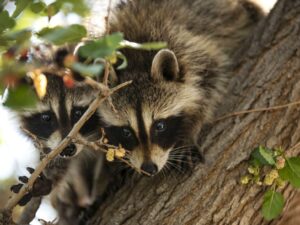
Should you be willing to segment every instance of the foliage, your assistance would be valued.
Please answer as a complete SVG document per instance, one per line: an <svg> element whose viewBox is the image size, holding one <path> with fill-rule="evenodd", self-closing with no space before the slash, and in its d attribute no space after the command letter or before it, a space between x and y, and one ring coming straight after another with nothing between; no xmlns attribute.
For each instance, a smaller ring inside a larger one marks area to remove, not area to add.
<svg viewBox="0 0 300 225"><path fill-rule="evenodd" d="M266 220L271 220L278 217L281 213L283 209L284 205L284 198L278 190L282 189L288 181L294 188L300 188L300 157L287 157L284 151L280 148L270 149L260 146L254 150L251 155L250 164L248 168L248 174L241 178L241 183L244 184L254 183L258 185L268 187L263 199L262 214Z"/></svg>
<svg viewBox="0 0 300 225"><path fill-rule="evenodd" d="M0 61L0 95L4 93L5 88L9 87L9 94L5 105L15 109L19 109L32 106L38 98L42 98L46 89L46 85L43 81L43 66L35 62L28 62L30 49L34 46L32 39L37 39L46 44L59 46L67 44L74 45L80 42L83 38L87 38L87 31L85 27L79 24L75 24L63 26L48 27L43 27L38 30L29 26L32 24L25 24L24 21L32 21L41 18L46 18L50 21L56 14L60 13L66 16L73 12L82 17L88 15L89 10L84 0L57 0L48 5L42 0L12 0L7 2L15 5L14 11L8 10L7 3L0 3L0 52L1 56ZM84 45L78 49L78 53L79 57L72 55L68 55L64 61L64 67L79 73L83 76L90 76L92 77L101 75L106 61L114 65L118 60L121 62L117 69L124 69L127 65L127 59L119 50L123 48L132 48L146 50L159 49L166 46L164 42L142 44L125 41L122 33L114 33L109 35L105 35L98 39L86 41ZM66 87L71 87L74 83L72 72L63 76ZM83 58L86 60L78 60Z"/></svg>

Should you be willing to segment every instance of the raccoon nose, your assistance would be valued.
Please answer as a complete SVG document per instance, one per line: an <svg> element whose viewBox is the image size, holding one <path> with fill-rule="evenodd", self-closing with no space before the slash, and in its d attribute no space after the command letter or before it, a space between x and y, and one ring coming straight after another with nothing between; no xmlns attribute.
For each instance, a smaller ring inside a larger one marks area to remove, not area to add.
<svg viewBox="0 0 300 225"><path fill-rule="evenodd" d="M75 144L72 143L66 147L60 154L61 156L66 157L70 157L74 155L75 155L76 151L77 151L76 148Z"/></svg>
<svg viewBox="0 0 300 225"><path fill-rule="evenodd" d="M154 163L150 162L146 162L142 164L141 169L146 172L148 173L152 176L156 174L158 170L158 168Z"/></svg>

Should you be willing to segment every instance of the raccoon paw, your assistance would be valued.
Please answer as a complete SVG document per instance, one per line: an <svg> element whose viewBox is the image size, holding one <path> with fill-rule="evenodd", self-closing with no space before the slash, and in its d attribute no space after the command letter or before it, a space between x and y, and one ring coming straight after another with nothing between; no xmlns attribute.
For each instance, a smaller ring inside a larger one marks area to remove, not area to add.
<svg viewBox="0 0 300 225"><path fill-rule="evenodd" d="M37 197L49 194L51 191L52 182L48 179L42 174L40 174L40 175L35 181L32 187L31 191L30 191L24 195L18 203L20 206L24 206L25 205L30 201L32 197ZM17 179L19 179L20 183L11 186L11 191L18 194L24 184L27 183L28 183L29 178L25 176L21 176ZM27 170L31 175L34 171L34 169L29 167L26 167Z"/></svg>

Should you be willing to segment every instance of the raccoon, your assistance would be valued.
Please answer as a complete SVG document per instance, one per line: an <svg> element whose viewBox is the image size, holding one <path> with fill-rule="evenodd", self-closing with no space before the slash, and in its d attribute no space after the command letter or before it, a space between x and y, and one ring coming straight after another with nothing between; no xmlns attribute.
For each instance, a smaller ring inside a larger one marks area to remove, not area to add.
<svg viewBox="0 0 300 225"><path fill-rule="evenodd" d="M38 102L34 108L23 110L19 115L22 127L38 138L38 142L44 147L39 149L41 159L59 144L68 134L87 109L91 102L95 99L99 91L84 82L75 82L74 87L68 88L65 85L62 77L54 73L46 72L42 73L46 77L47 83L46 95ZM40 177L34 183L32 191L24 196L18 204L24 205L33 197L35 197L25 211L24 215L20 219L20 224L29 223L33 215L37 209L40 202L40 196L49 194L52 188L57 186L66 175L70 163L77 158L84 158L79 155L85 146L77 143L70 143L59 155L48 164ZM99 117L95 112L80 130L78 136L86 139L92 141L99 139L100 137ZM63 59L63 55L67 54L65 50L58 50L55 57L57 63ZM12 186L13 192L18 192L22 184ZM26 182L27 178L21 177L20 180ZM28 169L32 173L33 169Z"/></svg>
<svg viewBox="0 0 300 225"><path fill-rule="evenodd" d="M86 209L88 209L105 191L110 179L108 175L107 169L104 164L105 160L102 153L91 150L85 150L72 160L70 164L64 179L54 188L52 196L52 203L57 211L58 213L58 225L78 225L84 222Z"/></svg>
<svg viewBox="0 0 300 225"><path fill-rule="evenodd" d="M126 40L141 43L148 42L163 41L167 43L167 48L156 51L144 51L132 49L122 49L121 52L128 58L128 65L126 69L117 71L117 79L115 85L132 79L132 84L116 93L111 98L117 113L113 110L108 101L98 109L102 125L110 142L115 145L121 145L130 151L129 160L136 167L145 171L153 176L168 165L178 161L185 155L190 153L199 148L198 139L202 126L212 120L215 109L226 92L226 88L230 75L230 68L234 61L234 55L251 33L257 22L263 18L262 12L250 2L241 0L200 0L196 1L186 0L151 0L131 0L121 3L113 10L109 19L109 32L122 32Z"/></svg>
<svg viewBox="0 0 300 225"><path fill-rule="evenodd" d="M47 78L47 92L44 98L37 104L35 109L31 110L29 109L22 113L21 118L22 126L37 137L44 147L40 153L42 158L58 145L67 135L71 130L73 126L80 118L97 95L97 91L91 87L80 83L73 88L66 88L62 78L54 74L44 73ZM71 143L61 152L59 156L48 164L44 175L49 179L54 181L59 179L61 174L58 170L65 170L69 157L73 157L83 149L82 145L75 143ZM85 124L80 130L79 135L90 140L96 140L99 138L98 115L94 114Z"/></svg>

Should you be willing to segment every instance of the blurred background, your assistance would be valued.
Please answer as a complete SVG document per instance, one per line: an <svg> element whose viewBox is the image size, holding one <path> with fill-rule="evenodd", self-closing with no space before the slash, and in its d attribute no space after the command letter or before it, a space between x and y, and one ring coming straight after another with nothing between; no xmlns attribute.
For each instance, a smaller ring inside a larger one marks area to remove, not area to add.
<svg viewBox="0 0 300 225"><path fill-rule="evenodd" d="M0 209L3 208L10 194L10 185L17 183L17 177L21 175L28 175L28 174L25 168L29 166L34 168L37 164L39 160L39 156L37 151L32 144L20 131L20 124L18 120L17 114L2 105L2 101L6 98L4 93L0 93L0 176ZM89 7L91 16L83 17L75 13L69 13L60 12L54 16L49 21L47 16L39 17L32 13L28 10L23 12L19 19L15 29L21 29L29 27L33 30L37 31L44 27L52 27L58 25L68 25L76 23L88 24L87 29L92 36L96 36L102 33L104 26L104 18L106 15L109 0L99 0L95 1L91 0L87 0L86 3ZM36 219L41 218L47 221L51 221L55 219L56 215L50 204L48 199L45 199L37 214L37 218L30 224L36 225L41 223ZM262 6L267 13L272 8L276 1L277 0L252 0ZM11 14L15 9L15 4L11 1L7 1L6 8ZM53 0L45 0L44 2L48 5L55 1ZM32 41L38 44L39 40L33 36ZM112 1L112 6L116 4L118 0ZM18 208L16 212L20 211Z"/></svg>

